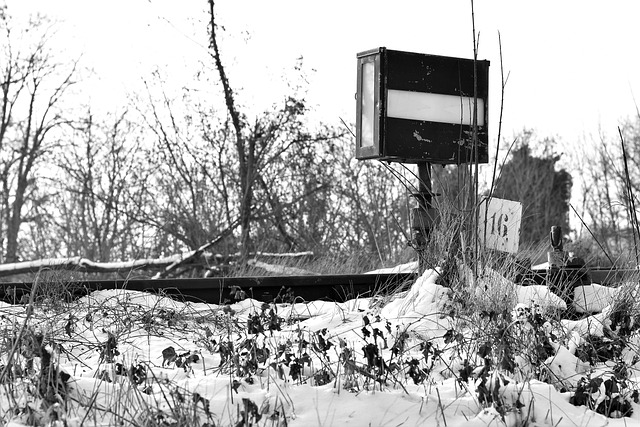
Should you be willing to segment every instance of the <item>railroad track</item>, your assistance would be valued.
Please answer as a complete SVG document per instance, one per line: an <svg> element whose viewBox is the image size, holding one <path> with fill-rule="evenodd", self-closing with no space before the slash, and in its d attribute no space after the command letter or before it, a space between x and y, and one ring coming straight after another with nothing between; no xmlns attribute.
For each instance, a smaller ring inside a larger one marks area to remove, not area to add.
<svg viewBox="0 0 640 427"><path fill-rule="evenodd" d="M90 280L74 281L66 284L67 289L77 297L95 290L116 289L124 289L160 293L190 301L221 304L234 302L246 296L265 302L280 301L284 302L322 300L342 302L357 297L370 297L380 292L408 288L417 276L412 273L398 274L357 274L294 276L217 277L207 278L171 279ZM12 303L18 302L31 291L33 284L26 282L0 283L0 299ZM40 286L47 286L45 281Z"/></svg>
<svg viewBox="0 0 640 427"><path fill-rule="evenodd" d="M576 268L566 267L559 270L566 276L577 278L586 273L588 273L591 283L606 285L613 285L627 281L640 281L640 270L626 269L615 269L598 267L590 268ZM523 285L527 284L527 279L541 285L546 283L548 270L544 269L534 269L521 276L519 279Z"/></svg>
<svg viewBox="0 0 640 427"><path fill-rule="evenodd" d="M418 276L414 273L401 273L397 274L354 274L299 276L266 276L169 279L89 280L69 282L66 286L69 292L78 297L95 290L124 289L162 294L190 301L220 304L231 303L247 297L266 302L281 302L321 300L342 302L357 297L370 297L384 291L394 291L408 289ZM608 285L630 280L640 281L640 270L592 268L587 270L593 283ZM29 282L0 283L0 300L12 303L18 302L31 291L33 284ZM521 284L545 284L548 270L532 270L519 279ZM568 274L577 274L586 270L566 268L562 270ZM40 284L46 286L46 282Z"/></svg>

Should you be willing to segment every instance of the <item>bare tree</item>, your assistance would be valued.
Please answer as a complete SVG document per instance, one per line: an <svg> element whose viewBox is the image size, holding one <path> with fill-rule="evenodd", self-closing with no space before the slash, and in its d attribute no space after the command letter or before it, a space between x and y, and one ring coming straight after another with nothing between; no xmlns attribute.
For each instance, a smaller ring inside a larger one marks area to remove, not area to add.
<svg viewBox="0 0 640 427"><path fill-rule="evenodd" d="M253 189L257 159L256 160L258 138L246 137L245 130L247 126L246 119L240 112L236 103L235 97L222 62L216 33L217 27L215 20L214 1L208 0L210 17L210 46L212 50L212 55L223 86L225 101L235 135L235 146L238 164L238 172L240 191L240 202L239 206L241 233L240 243L241 247L241 259L246 259L251 249L250 231L251 227L251 214L254 194ZM259 137L263 135L253 135Z"/></svg>
<svg viewBox="0 0 640 427"><path fill-rule="evenodd" d="M38 169L45 157L57 143L54 131L66 121L60 108L66 93L73 83L77 62L65 64L56 61L48 45L53 35L53 26L43 17L32 18L26 28L15 27L5 8L0 13L0 30L2 38L0 57L0 149L0 207L3 220L2 237L5 261L12 262L18 258L18 240L21 227L25 219L25 209L29 207L31 191L42 177Z"/></svg>
<svg viewBox="0 0 640 427"><path fill-rule="evenodd" d="M556 167L561 157L550 152L555 142L551 139L535 141L535 135L530 131L524 131L518 139L519 143L512 151L509 159L502 168L500 175L496 182L494 196L522 202L523 206L521 229L521 242L536 243L546 239L551 226L560 226L565 233L569 233L569 204L573 182L570 174L564 169ZM539 155L533 155L532 150L533 146L544 147L546 151Z"/></svg>
<svg viewBox="0 0 640 427"><path fill-rule="evenodd" d="M608 147L602 134L595 146L583 144L577 149L575 165L579 165L574 172L579 177L580 189L580 204L576 206L577 213L585 224L578 227L577 239L582 240L584 246L586 242L596 239L608 254L621 254L626 218L624 200L619 198L620 186L620 177L616 169L615 159L611 157L617 149L611 152L612 147ZM583 253L588 252L598 247L594 244L580 249ZM592 255L599 259L606 259L605 254L596 254ZM581 160L587 158L591 161L585 162Z"/></svg>
<svg viewBox="0 0 640 427"><path fill-rule="evenodd" d="M145 202L148 172L144 163L145 151L141 143L141 133L129 119L127 111L98 120L89 109L85 118L74 123L67 144L58 161L62 170L60 183L60 205L57 225L60 232L59 239L65 243L66 256L80 256L97 261L111 261L114 257L126 258L146 255L143 248L148 242L144 241L144 230L135 217Z"/></svg>
<svg viewBox="0 0 640 427"><path fill-rule="evenodd" d="M291 223L286 224L286 207L291 205L297 199L302 200L325 186L322 182L303 189L295 185L298 177L291 174L293 170L291 162L300 160L305 148L317 143L335 139L338 135L333 131L308 132L302 118L307 111L304 98L295 89L293 94L285 97L283 103L253 120L248 119L239 106L222 61L221 50L218 42L216 18L213 0L208 0L210 19L210 40L211 54L222 85L226 108L232 131L237 167L238 208L241 231L240 242L241 258L245 260L247 255L253 248L251 235L252 225L256 217L254 210L260 206L258 216L264 218L268 216L286 246L290 248L296 246L296 241L289 229ZM279 190L295 188L299 191L284 192Z"/></svg>
<svg viewBox="0 0 640 427"><path fill-rule="evenodd" d="M590 144L581 144L581 149L576 154L577 171L580 175L581 190L581 205L578 210L579 214L587 227L578 237L583 251L589 251L592 257L602 264L610 263L609 258L625 260L633 250L633 232L629 216L632 209L631 197L637 199L640 191L640 116L622 120L620 129L625 142L629 176L628 189L621 144L619 136L609 137L602 134ZM590 244L593 240L597 240L597 244ZM607 257L602 251L607 251Z"/></svg>
<svg viewBox="0 0 640 427"><path fill-rule="evenodd" d="M298 239L310 247L314 246L318 251L336 256L350 256L355 254L371 261L370 267L397 257L407 246L409 193L404 186L410 186L415 177L401 166L388 166L381 162L360 162L353 159L354 138L347 136L342 136L325 143L315 145L313 154L316 166L311 168L315 175L315 180L307 183L307 187L322 185L326 186L295 206L298 217L294 230Z"/></svg>
<svg viewBox="0 0 640 427"><path fill-rule="evenodd" d="M236 214L232 207L235 203L233 192L229 190L229 176L233 176L228 141L228 129L218 121L216 111L201 105L197 99L193 99L186 95L172 96L164 85L164 77L157 71L146 85L146 99L137 99L137 108L150 135L153 147L148 159L152 169L147 188L147 198L149 205L137 219L154 228L168 251L176 251L187 249L194 250L202 246L213 236L236 222Z"/></svg>

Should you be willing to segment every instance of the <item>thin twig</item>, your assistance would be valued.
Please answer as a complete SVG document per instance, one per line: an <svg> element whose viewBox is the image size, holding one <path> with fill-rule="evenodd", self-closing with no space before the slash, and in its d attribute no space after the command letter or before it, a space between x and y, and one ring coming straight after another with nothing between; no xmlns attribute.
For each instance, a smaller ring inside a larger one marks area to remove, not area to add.
<svg viewBox="0 0 640 427"><path fill-rule="evenodd" d="M339 118L344 126L345 126L346 129L355 139L356 137L355 133L350 129L350 128L342 117L339 117Z"/></svg>
<svg viewBox="0 0 640 427"><path fill-rule="evenodd" d="M414 193L418 192L418 188L410 181L389 165L383 162L380 163L400 181L402 186L408 191L412 194L412 189ZM406 169L419 181L419 179L417 175L407 168L404 164L400 163L400 165Z"/></svg>
<svg viewBox="0 0 640 427"><path fill-rule="evenodd" d="M500 168L500 171L496 180L496 181L500 181L501 175L509 155L515 145L518 141L518 140L517 136L512 142L507 152Z"/></svg>
<svg viewBox="0 0 640 427"><path fill-rule="evenodd" d="M504 76L503 61L502 47L501 40L501 35L498 30L499 55L500 59L501 81L501 92L500 109L498 127L497 141L496 146L496 158L495 162L492 176L492 180L489 193L490 198L493 194L497 171L497 165L499 153L501 138L503 116L506 81Z"/></svg>
<svg viewBox="0 0 640 427"><path fill-rule="evenodd" d="M569 204L569 205L583 225L587 230L598 245L608 259L611 263L613 267L615 267L615 263L609 255L605 249L596 237L589 227L575 209L572 204Z"/></svg>
<svg viewBox="0 0 640 427"><path fill-rule="evenodd" d="M440 395L439 390L437 387L436 390L438 397L438 405L440 409L442 414L445 427L447 426L446 418Z"/></svg>
<svg viewBox="0 0 640 427"><path fill-rule="evenodd" d="M501 93L500 108L497 139L496 146L496 154L493 171L491 184L488 199L487 197L485 208L485 219L483 235L484 241L486 243L487 224L486 220L488 213L490 199L492 198L495 185L499 152L500 146L504 105L504 101L506 81L504 77L503 60L501 38L500 32L498 30L499 55L500 59L501 81Z"/></svg>
<svg viewBox="0 0 640 427"><path fill-rule="evenodd" d="M473 54L474 102L473 119L472 136L474 151L474 180L473 209L474 213L473 230L478 230L479 217L478 202L479 180L478 124L477 110L478 108L478 84L477 69L478 41L476 37L474 5L474 1L471 0L472 29L473 33ZM474 273L474 280L478 275L479 245L479 237L477 232L473 232L474 238L474 265L473 269Z"/></svg>
<svg viewBox="0 0 640 427"><path fill-rule="evenodd" d="M638 250L638 244L637 240L640 235L640 230L636 211L635 202L628 168L628 164L625 144L621 129L618 126L618 130L621 142L625 176L625 182L627 193L629 200L629 209L630 219L633 236L636 261L636 265L640 264Z"/></svg>
<svg viewBox="0 0 640 427"><path fill-rule="evenodd" d="M22 337L27 326L29 320L33 313L35 297L40 283L40 271L38 274L31 290L29 300L26 311L26 316L16 337L14 340L12 348L8 354L8 358L5 366L0 374L0 380L4 380L7 374L12 367L13 361L17 348L22 342Z"/></svg>

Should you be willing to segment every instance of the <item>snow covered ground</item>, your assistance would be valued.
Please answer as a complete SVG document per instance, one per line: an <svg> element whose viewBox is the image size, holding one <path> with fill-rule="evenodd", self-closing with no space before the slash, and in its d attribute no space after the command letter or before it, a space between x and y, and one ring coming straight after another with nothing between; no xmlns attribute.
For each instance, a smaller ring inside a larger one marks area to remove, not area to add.
<svg viewBox="0 0 640 427"><path fill-rule="evenodd" d="M409 290L390 298L367 298L338 303L316 301L271 305L248 299L226 306L180 302L159 296L126 290L98 291L66 305L43 300L31 310L25 305L0 304L0 383L0 423L8 426L43 425L79 425L208 426L439 426L455 427L498 426L640 426L638 336L632 319L613 317L616 290L595 285L576 291L582 308L596 313L579 320L563 320L553 316L565 308L565 303L541 285L520 288L505 281L478 282L478 299L492 292L489 286L501 286L515 293L507 318L490 309L473 319L462 318L449 289L436 285L437 271L427 271ZM588 337L597 337L611 347L611 361L605 359Z"/></svg>

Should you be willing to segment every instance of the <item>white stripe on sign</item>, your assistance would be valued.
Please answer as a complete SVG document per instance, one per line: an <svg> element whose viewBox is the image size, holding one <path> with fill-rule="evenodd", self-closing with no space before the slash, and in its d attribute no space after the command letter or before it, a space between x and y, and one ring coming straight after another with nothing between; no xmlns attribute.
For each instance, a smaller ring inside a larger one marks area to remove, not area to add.
<svg viewBox="0 0 640 427"><path fill-rule="evenodd" d="M407 91L388 89L387 94L387 117L405 119L444 123L457 124L473 126L473 118L474 98L470 97ZM477 98L477 122L478 126L484 126L484 100Z"/></svg>

